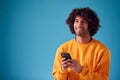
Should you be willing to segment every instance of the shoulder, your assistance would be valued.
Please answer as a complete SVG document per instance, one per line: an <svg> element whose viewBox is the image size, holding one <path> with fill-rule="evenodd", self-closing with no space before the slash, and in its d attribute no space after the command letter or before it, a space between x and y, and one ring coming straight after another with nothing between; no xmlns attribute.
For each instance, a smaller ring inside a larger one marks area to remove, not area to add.
<svg viewBox="0 0 120 80"><path fill-rule="evenodd" d="M106 47L107 49L106 45L101 42L101 41L94 39L94 44L98 45L102 47Z"/></svg>
<svg viewBox="0 0 120 80"><path fill-rule="evenodd" d="M72 40L69 40L61 44L60 46L65 46L74 44L74 39L70 39Z"/></svg>
<svg viewBox="0 0 120 80"><path fill-rule="evenodd" d="M73 45L75 41L73 40L75 39L71 39L71 40L66 41L59 46L58 49L62 49L67 48Z"/></svg>
<svg viewBox="0 0 120 80"><path fill-rule="evenodd" d="M101 50L104 50L109 52L109 50L107 46L100 41L95 39L94 40L93 42L95 43L93 43L96 47L97 48Z"/></svg>

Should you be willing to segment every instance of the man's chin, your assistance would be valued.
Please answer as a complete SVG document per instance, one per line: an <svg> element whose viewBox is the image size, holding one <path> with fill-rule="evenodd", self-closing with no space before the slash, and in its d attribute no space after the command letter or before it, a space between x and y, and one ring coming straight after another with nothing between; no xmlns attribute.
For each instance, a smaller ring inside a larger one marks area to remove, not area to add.
<svg viewBox="0 0 120 80"><path fill-rule="evenodd" d="M80 32L76 34L77 36L84 37L88 34L84 32Z"/></svg>

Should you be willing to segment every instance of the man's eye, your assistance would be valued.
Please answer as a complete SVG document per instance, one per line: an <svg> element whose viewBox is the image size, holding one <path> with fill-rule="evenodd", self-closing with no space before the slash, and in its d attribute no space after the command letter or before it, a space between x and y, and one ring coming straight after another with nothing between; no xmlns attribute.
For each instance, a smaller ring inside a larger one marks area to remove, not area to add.
<svg viewBox="0 0 120 80"><path fill-rule="evenodd" d="M80 21L75 21L77 23Z"/></svg>

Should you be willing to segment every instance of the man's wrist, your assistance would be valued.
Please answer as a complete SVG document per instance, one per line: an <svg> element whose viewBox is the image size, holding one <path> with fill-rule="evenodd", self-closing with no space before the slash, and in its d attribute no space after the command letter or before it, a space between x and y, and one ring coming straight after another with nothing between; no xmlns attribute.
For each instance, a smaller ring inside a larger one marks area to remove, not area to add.
<svg viewBox="0 0 120 80"><path fill-rule="evenodd" d="M84 66L81 66L78 73L80 73L82 71L83 67Z"/></svg>

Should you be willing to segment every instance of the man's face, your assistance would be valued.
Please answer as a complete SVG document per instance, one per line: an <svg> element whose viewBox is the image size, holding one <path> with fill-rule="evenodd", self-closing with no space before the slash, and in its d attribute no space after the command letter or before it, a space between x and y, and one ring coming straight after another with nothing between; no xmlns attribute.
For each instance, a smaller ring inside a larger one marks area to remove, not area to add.
<svg viewBox="0 0 120 80"><path fill-rule="evenodd" d="M88 22L81 17L79 16L78 15L75 19L74 24L74 30L76 35L81 36L82 36L82 37L87 35L88 34L89 34L88 26Z"/></svg>

